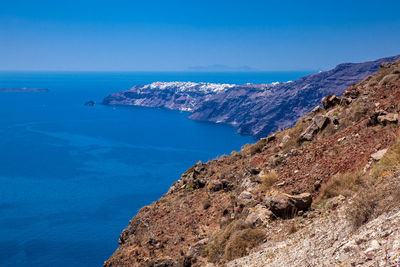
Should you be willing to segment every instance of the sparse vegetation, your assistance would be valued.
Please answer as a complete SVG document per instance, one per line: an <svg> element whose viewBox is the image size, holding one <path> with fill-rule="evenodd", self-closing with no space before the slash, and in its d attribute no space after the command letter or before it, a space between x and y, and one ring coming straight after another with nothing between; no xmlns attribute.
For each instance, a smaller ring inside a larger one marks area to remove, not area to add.
<svg viewBox="0 0 400 267"><path fill-rule="evenodd" d="M205 210L209 208L211 205L211 203L209 199L207 198L208 199L204 200L203 205L203 209L205 209Z"/></svg>
<svg viewBox="0 0 400 267"><path fill-rule="evenodd" d="M384 173L388 171L392 171L392 172L397 170L400 169L400 140L398 140L387 152L383 157L374 167L372 173L372 177L376 179L377 178L379 177Z"/></svg>
<svg viewBox="0 0 400 267"><path fill-rule="evenodd" d="M334 123L329 123L324 129L322 133L322 137L324 138L330 136L334 134L336 130L335 125L332 124Z"/></svg>
<svg viewBox="0 0 400 267"><path fill-rule="evenodd" d="M261 180L260 190L264 192L268 191L277 180L278 179L278 175L277 175L276 171L272 170L272 171L267 172L262 175Z"/></svg>
<svg viewBox="0 0 400 267"><path fill-rule="evenodd" d="M312 205L312 209L319 210L325 210L329 205L328 206L328 201L326 199L322 199L322 198L318 200L313 202Z"/></svg>
<svg viewBox="0 0 400 267"><path fill-rule="evenodd" d="M292 234L298 231L298 228L295 222L293 222L290 226L288 232L288 234Z"/></svg>
<svg viewBox="0 0 400 267"><path fill-rule="evenodd" d="M257 142L249 147L249 151L250 155L254 155L261 152L265 145L265 142L261 140Z"/></svg>
<svg viewBox="0 0 400 267"><path fill-rule="evenodd" d="M248 253L249 248L253 247L260 243L265 237L265 234L262 230L250 228L250 226L240 220L235 220L226 226L222 231L215 235L212 241L204 248L202 252L202 256L207 257L209 261L216 262L222 258L229 260L244 256Z"/></svg>
<svg viewBox="0 0 400 267"><path fill-rule="evenodd" d="M265 234L263 230L259 229L246 229L234 233L227 243L226 246L224 255L227 260L232 260L247 255L250 249L261 243L265 239Z"/></svg>
<svg viewBox="0 0 400 267"><path fill-rule="evenodd" d="M300 120L292 127L292 128L288 130L288 135L291 137L283 144L282 148L285 152L286 151L299 145L299 143L298 141L301 134L306 128L306 123Z"/></svg>
<svg viewBox="0 0 400 267"><path fill-rule="evenodd" d="M350 117L351 120L355 122L356 122L362 119L366 115L368 111L368 107L365 103L361 102L357 102L352 108L352 113Z"/></svg>
<svg viewBox="0 0 400 267"><path fill-rule="evenodd" d="M389 177L385 177L379 181L372 181L364 186L363 188L354 199L348 211L348 218L352 221L354 226L358 227L367 222L371 219L377 217L385 212L388 212L397 208L400 206L400 184L398 180L389 179Z"/></svg>
<svg viewBox="0 0 400 267"><path fill-rule="evenodd" d="M399 75L397 74L389 74L382 78L382 79L379 83L380 86L382 86L394 81L398 80L399 79Z"/></svg>
<svg viewBox="0 0 400 267"><path fill-rule="evenodd" d="M394 209L400 207L400 181L392 178L399 175L400 161L400 141L397 141L388 151L384 156L373 168L370 173L365 175L363 178L365 182L363 186L356 195L348 211L348 216L356 228L383 213Z"/></svg>
<svg viewBox="0 0 400 267"><path fill-rule="evenodd" d="M337 174L332 177L327 183L322 185L321 190L320 198L322 199L331 198L337 196L341 194L347 196L351 195L353 192L357 191L362 183L361 175L356 172L352 173L342 174Z"/></svg>

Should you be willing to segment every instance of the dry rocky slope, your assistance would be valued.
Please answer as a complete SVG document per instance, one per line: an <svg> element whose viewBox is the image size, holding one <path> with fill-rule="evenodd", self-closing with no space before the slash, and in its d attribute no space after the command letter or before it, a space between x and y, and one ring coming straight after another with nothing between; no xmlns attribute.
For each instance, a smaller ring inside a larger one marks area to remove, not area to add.
<svg viewBox="0 0 400 267"><path fill-rule="evenodd" d="M289 127L319 102L322 97L329 94L341 95L349 86L362 80L369 75L376 72L382 62L393 62L400 58L400 55L384 58L373 61L360 63L344 63L331 70L308 75L293 82L266 84L250 84L240 85L184 82L158 82L147 85L134 86L129 90L116 93L104 98L103 105L131 105L164 108L187 111L191 111L190 119L230 124L238 128L238 133L258 138L263 137L280 128Z"/></svg>
<svg viewBox="0 0 400 267"><path fill-rule="evenodd" d="M245 145L241 150L205 163L198 162L183 174L159 200L141 209L120 236L119 247L103 266L392 266L400 261L400 156L399 122L400 102L400 60L393 63L383 63L377 72L347 89L340 98L333 95L324 97L321 104L300 119L294 127L273 133L254 144Z"/></svg>

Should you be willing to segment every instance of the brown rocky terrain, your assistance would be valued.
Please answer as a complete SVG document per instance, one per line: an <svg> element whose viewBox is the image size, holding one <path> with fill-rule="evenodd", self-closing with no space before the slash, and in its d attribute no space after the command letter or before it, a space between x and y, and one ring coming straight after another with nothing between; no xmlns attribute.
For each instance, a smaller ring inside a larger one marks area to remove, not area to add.
<svg viewBox="0 0 400 267"><path fill-rule="evenodd" d="M205 163L199 162L185 172L163 197L152 204L141 209L120 236L120 246L104 265L112 266L282 266L287 264L294 266L391 266L400 260L400 213L400 144L398 123L400 108L400 59L394 63L383 63L377 72L347 89L341 97L329 95L323 99L321 104L299 120L293 128L278 131L254 144L245 145L241 150Z"/></svg>

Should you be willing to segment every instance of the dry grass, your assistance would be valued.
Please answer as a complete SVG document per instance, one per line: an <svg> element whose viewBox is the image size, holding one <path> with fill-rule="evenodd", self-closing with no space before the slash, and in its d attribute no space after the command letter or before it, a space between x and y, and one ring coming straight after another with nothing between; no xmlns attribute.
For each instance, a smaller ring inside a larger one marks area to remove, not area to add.
<svg viewBox="0 0 400 267"><path fill-rule="evenodd" d="M247 228L247 226L243 221L239 220L240 221L234 221L232 222L228 225L220 232L214 236L213 240L203 249L202 254L203 257L207 257L209 261L213 262L217 262L221 257L224 253L225 248L228 241L233 233Z"/></svg>
<svg viewBox="0 0 400 267"><path fill-rule="evenodd" d="M228 260L232 260L241 257L246 256L249 252L250 249L256 246L261 243L265 239L265 234L263 230L257 229L246 229L234 233L228 241L226 245L225 250L224 257Z"/></svg>
<svg viewBox="0 0 400 267"><path fill-rule="evenodd" d="M254 155L262 152L263 148L265 147L266 143L264 140L259 140L259 141L250 146L249 146L248 150L250 154L250 155Z"/></svg>
<svg viewBox="0 0 400 267"><path fill-rule="evenodd" d="M356 228L372 219L386 212L396 209L400 207L400 182L399 178L400 160L400 141L398 140L388 151L384 156L373 168L370 173L366 174L363 178L365 182L356 195L348 211L348 217Z"/></svg>
<svg viewBox="0 0 400 267"><path fill-rule="evenodd" d="M332 177L326 184L323 184L321 188L320 199L325 199L334 197L339 195L343 195L348 196L359 189L360 185L362 185L362 178L360 174L356 172L352 173L342 174L337 174Z"/></svg>
<svg viewBox="0 0 400 267"><path fill-rule="evenodd" d="M369 109L367 105L364 102L358 101L357 104L354 105L351 110L352 111L352 115L351 113L350 117L353 122L357 122L361 120L362 118L366 117L366 115Z"/></svg>
<svg viewBox="0 0 400 267"><path fill-rule="evenodd" d="M382 86L392 82L398 80L400 77L398 74L389 74L385 76L382 79L379 83L380 86Z"/></svg>
<svg viewBox="0 0 400 267"><path fill-rule="evenodd" d="M226 226L222 231L215 235L212 241L204 248L202 252L202 256L207 258L210 262L217 262L222 259L229 260L244 256L248 254L248 250L253 247L260 243L265 238L265 234L262 230L258 229L252 229L249 225L245 224L242 220L235 220Z"/></svg>
<svg viewBox="0 0 400 267"><path fill-rule="evenodd" d="M289 129L287 133L290 137L286 143L284 143L282 149L285 151L287 151L299 145L299 140L301 133L305 130L307 126L306 123L305 123L300 120L293 126L293 127Z"/></svg>
<svg viewBox="0 0 400 267"><path fill-rule="evenodd" d="M398 170L400 167L400 140L398 140L387 152L383 157L374 167L372 173L372 178L375 179L379 177L384 173L388 171L393 171L391 172Z"/></svg>
<svg viewBox="0 0 400 267"><path fill-rule="evenodd" d="M377 217L383 213L388 212L397 208L400 206L400 185L399 181L394 180L387 177L379 181L369 183L362 189L354 199L347 212L348 217L356 228L367 222L372 219Z"/></svg>
<svg viewBox="0 0 400 267"><path fill-rule="evenodd" d="M288 234L292 234L298 231L298 228L296 223L294 221L290 226L288 230Z"/></svg>
<svg viewBox="0 0 400 267"><path fill-rule="evenodd" d="M273 170L266 173L261 177L261 181L260 190L264 192L269 191L272 186L278 179L278 175L277 175L276 171Z"/></svg>

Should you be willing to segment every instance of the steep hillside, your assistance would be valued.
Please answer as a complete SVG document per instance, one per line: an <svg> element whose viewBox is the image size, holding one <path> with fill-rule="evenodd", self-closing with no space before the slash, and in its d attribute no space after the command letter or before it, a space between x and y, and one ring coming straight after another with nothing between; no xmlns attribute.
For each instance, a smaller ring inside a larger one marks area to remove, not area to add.
<svg viewBox="0 0 400 267"><path fill-rule="evenodd" d="M360 63L349 63L341 64L332 70L313 74L291 82L276 84L262 84L256 85L252 84L240 85L182 82L159 82L148 85L134 86L130 90L116 93L104 98L103 105L133 105L151 107L159 107L178 110L183 110L192 112L190 119L231 124L238 128L239 133L259 138L264 136L280 128L291 126L296 120L317 104L323 96L330 94L341 95L346 88L360 81L377 70L382 62L393 62L400 57L397 56L379 59L375 61Z"/></svg>
<svg viewBox="0 0 400 267"><path fill-rule="evenodd" d="M294 266L336 265L353 266L384 266L399 260L399 233L400 225L398 209L400 205L400 141L399 137L400 87L400 60L395 63L384 63L376 73L347 89L341 98L332 95L322 98L322 104L298 120L294 127L277 132L251 145L246 145L239 151L206 163L199 162L183 174L164 196L152 204L141 209L120 236L120 246L104 266L221 266L280 266L288 264Z"/></svg>

